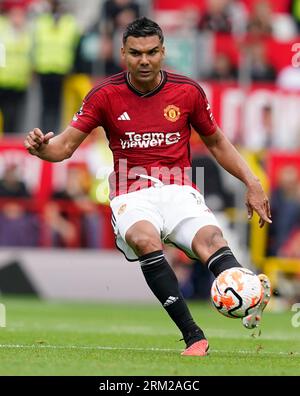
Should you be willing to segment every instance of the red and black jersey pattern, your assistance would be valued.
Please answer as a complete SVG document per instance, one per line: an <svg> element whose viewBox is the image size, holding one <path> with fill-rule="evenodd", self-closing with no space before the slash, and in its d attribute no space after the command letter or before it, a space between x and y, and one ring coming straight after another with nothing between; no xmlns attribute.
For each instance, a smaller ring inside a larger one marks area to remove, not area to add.
<svg viewBox="0 0 300 396"><path fill-rule="evenodd" d="M144 175L157 178L167 184L175 183L180 184L191 184L186 172L190 165L190 153L189 142L192 126L201 136L208 136L214 133L217 127L204 91L195 80L162 70L160 83L153 91L145 93L138 91L130 82L128 72L123 72L106 79L92 89L85 98L80 110L74 117L71 125L87 134L96 127L101 126L105 129L114 158L114 173L111 177L112 196L128 192L151 185L149 181L139 175Z"/></svg>

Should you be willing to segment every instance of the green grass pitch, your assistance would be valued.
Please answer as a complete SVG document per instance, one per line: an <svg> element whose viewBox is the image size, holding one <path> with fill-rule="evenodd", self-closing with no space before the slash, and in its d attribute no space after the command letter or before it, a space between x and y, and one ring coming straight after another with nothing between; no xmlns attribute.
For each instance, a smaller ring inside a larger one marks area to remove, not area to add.
<svg viewBox="0 0 300 396"><path fill-rule="evenodd" d="M300 375L300 327L293 327L291 320L295 312L275 313L265 312L260 336L258 330L253 331L243 328L240 320L222 317L210 304L196 303L188 303L194 316L205 332L209 340L211 351L209 356L202 358L180 356L184 343L179 341L180 334L163 310L158 304L113 304L48 302L25 298L1 298L0 302L6 305L6 328L0 328L0 375L44 375L137 376L168 375L172 376L235 375Z"/></svg>

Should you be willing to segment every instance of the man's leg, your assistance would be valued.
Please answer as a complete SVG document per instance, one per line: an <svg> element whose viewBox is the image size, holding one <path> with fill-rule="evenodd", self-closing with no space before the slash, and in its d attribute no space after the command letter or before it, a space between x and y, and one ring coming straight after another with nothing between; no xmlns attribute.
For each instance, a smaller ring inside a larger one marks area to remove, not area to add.
<svg viewBox="0 0 300 396"><path fill-rule="evenodd" d="M222 231L217 227L212 225L208 225L199 229L193 239L192 244L192 249L194 253L198 256L201 261L207 265L216 278L222 271L234 267L241 267L241 266L236 259L223 236Z"/></svg>
<svg viewBox="0 0 300 396"><path fill-rule="evenodd" d="M217 226L208 225L198 230L192 242L192 249L204 264L205 263L215 276L216 277L222 272L227 269L235 267L242 267L236 259L223 236L221 231ZM270 281L266 275L260 273L259 277L263 290L263 296L260 303L253 312L242 320L242 322L245 327L250 329L258 326L261 319L262 312L265 308L269 301L271 296L271 286Z"/></svg>
<svg viewBox="0 0 300 396"><path fill-rule="evenodd" d="M177 278L164 256L160 236L155 227L149 221L138 221L127 230L125 237L127 243L136 253L139 259L144 276L148 285L182 333L185 342L188 348L197 342L199 343L198 356L203 356L207 354L208 344L202 331L195 323L180 291Z"/></svg>

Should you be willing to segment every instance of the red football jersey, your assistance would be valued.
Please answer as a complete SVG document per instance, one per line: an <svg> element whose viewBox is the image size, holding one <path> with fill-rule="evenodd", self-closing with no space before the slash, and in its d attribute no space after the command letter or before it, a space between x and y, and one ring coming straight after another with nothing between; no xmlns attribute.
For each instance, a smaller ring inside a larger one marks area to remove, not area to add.
<svg viewBox="0 0 300 396"><path fill-rule="evenodd" d="M161 180L164 184L192 184L186 172L191 167L189 142L191 131L191 125L200 135L207 136L213 134L217 127L205 94L198 83L184 76L162 71L161 83L152 91L145 94L137 90L130 82L128 72L123 72L106 79L88 93L79 112L74 117L70 125L86 133L101 125L105 130L114 159L114 172L110 177L111 197L148 187L157 179ZM150 176L155 179L146 179Z"/></svg>

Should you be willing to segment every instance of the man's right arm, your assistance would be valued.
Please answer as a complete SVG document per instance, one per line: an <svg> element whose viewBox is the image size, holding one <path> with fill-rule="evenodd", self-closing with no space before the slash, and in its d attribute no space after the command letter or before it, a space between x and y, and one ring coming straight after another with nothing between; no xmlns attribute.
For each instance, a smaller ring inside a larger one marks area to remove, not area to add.
<svg viewBox="0 0 300 396"><path fill-rule="evenodd" d="M24 145L30 154L34 155L44 160L51 162L59 162L71 157L74 152L79 146L87 136L87 134L69 125L63 132L56 136L51 132L44 134L40 129L36 128L29 132L24 141Z"/></svg>

